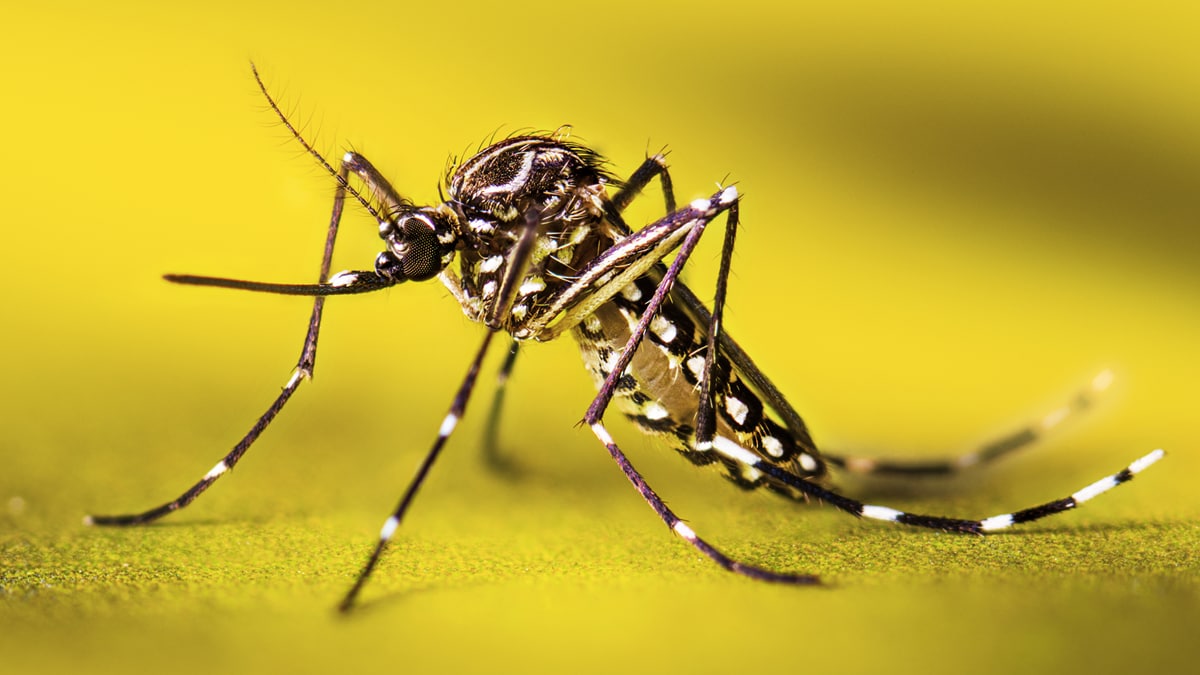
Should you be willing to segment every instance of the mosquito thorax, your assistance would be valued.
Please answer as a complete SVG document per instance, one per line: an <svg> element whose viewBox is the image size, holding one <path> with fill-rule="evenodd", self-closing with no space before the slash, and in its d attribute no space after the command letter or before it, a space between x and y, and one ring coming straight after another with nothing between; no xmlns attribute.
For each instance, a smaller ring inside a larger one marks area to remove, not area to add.
<svg viewBox="0 0 1200 675"><path fill-rule="evenodd" d="M461 164L447 179L448 204L455 210L459 224L461 285L460 301L467 316L519 338L527 337L525 320L564 286L605 247L596 235L606 214L607 186L613 182L603 168L603 161L592 151L554 136L523 136L506 139L485 148ZM509 298L502 292L509 261L521 236L535 222L539 227L522 277L511 283ZM510 301L506 311L499 308Z"/></svg>
<svg viewBox="0 0 1200 675"><path fill-rule="evenodd" d="M600 216L602 209L598 196L608 181L595 154L583 147L550 137L522 136L504 140L484 149L463 163L450 178L448 186L449 195L467 221L464 235L483 240L496 229L510 224L521 225L525 214L532 208L539 210L543 221L558 222L576 220L586 215Z"/></svg>
<svg viewBox="0 0 1200 675"><path fill-rule="evenodd" d="M380 222L380 236L386 243L387 249L376 258L375 267L378 274L397 281L423 281L438 275L453 259L458 240L454 212L443 207L425 207L402 212L391 219Z"/></svg>

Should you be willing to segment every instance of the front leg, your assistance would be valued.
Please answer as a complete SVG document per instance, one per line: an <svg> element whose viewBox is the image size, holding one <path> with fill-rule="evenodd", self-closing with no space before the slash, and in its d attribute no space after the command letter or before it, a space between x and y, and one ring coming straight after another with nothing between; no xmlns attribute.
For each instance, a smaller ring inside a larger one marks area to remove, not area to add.
<svg viewBox="0 0 1200 675"><path fill-rule="evenodd" d="M620 214L647 184L656 177L660 179L665 205L665 210L668 214L676 211L676 204L673 187L665 157L663 153L659 153L646 159L642 164L625 182L622 187L611 199L611 214Z"/></svg>
<svg viewBox="0 0 1200 675"><path fill-rule="evenodd" d="M129 526L148 523L188 506L222 476L235 466L285 406L302 382L313 377L318 339L326 294L301 293L315 297L300 355L290 377L276 398L235 446L198 481L175 499L140 513L116 515L87 515L83 521L89 525ZM317 284L306 288L329 288L341 292L365 292L348 290L349 284L328 284L332 258L347 191L357 194L348 184L347 179L351 167L344 163L335 171L309 144L292 125L269 94L255 68L254 77L272 109L296 138L338 181L320 264ZM168 275L167 279L178 283L223 286L251 290L267 290L262 288L252 288L254 283L192 276Z"/></svg>

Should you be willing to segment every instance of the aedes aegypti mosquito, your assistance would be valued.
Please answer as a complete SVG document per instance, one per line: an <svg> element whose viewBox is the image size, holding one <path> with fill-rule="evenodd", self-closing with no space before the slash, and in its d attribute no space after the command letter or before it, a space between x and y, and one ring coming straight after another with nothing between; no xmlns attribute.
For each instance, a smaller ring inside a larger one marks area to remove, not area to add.
<svg viewBox="0 0 1200 675"><path fill-rule="evenodd" d="M363 156L349 151L335 170L287 119L252 66L257 84L281 122L338 183L317 284L280 284L187 275L166 275L174 283L316 297L300 358L284 389L246 435L204 477L175 500L139 514L86 517L94 525L138 525L185 507L236 464L312 372L325 296L368 293L408 281L441 280L471 319L483 324L487 331L422 464L382 529L373 550L339 607L350 609L464 411L488 347L497 333L507 333L513 344L499 376L506 382L521 342L550 340L570 331L599 390L583 418L638 492L671 530L723 568L754 579L791 584L816 584L817 576L768 570L731 558L700 537L670 509L633 466L605 427L604 414L611 403L645 432L663 437L696 465L716 465L740 488L765 487L794 500L819 500L856 516L946 531L982 534L1064 512L1126 481L1164 456L1157 449L1120 470L1060 500L979 520L913 514L850 499L824 486L829 465L857 473L946 474L987 462L1030 443L1084 406L1110 382L1106 370L1068 404L1017 432L960 457L935 461L887 461L819 453L798 413L723 328L722 315L738 221L739 195L733 186L679 207L662 153L648 158L624 183L613 178L598 154L555 133L512 136L488 146L447 173L447 199L435 206L417 206L402 196ZM370 270L329 274L335 239L347 193L377 220L385 247ZM712 311L677 278L707 226L723 213L726 224ZM667 215L635 232L625 223L622 211L655 178L661 184ZM362 183L362 191L348 182L352 174ZM449 266L458 257L459 273Z"/></svg>

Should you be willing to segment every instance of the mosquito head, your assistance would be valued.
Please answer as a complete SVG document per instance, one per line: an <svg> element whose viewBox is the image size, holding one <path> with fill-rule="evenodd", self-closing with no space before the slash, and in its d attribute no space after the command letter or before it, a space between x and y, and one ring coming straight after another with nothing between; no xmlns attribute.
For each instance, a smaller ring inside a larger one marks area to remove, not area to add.
<svg viewBox="0 0 1200 675"><path fill-rule="evenodd" d="M386 250L379 254L375 262L376 273L399 282L409 280L422 281L438 275L453 259L458 240L454 225L455 215L450 209L443 207L423 207L403 210L391 218L380 223L380 235L386 244Z"/></svg>

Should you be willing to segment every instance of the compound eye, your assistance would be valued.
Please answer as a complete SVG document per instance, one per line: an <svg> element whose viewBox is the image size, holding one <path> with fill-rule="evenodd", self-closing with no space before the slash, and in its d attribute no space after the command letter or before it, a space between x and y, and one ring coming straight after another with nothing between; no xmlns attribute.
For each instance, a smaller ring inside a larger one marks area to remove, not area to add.
<svg viewBox="0 0 1200 675"><path fill-rule="evenodd" d="M377 271L394 279L420 281L435 277L441 270L441 254L438 240L431 223L420 215L406 215L401 218L387 238L388 252L380 255L376 262Z"/></svg>

